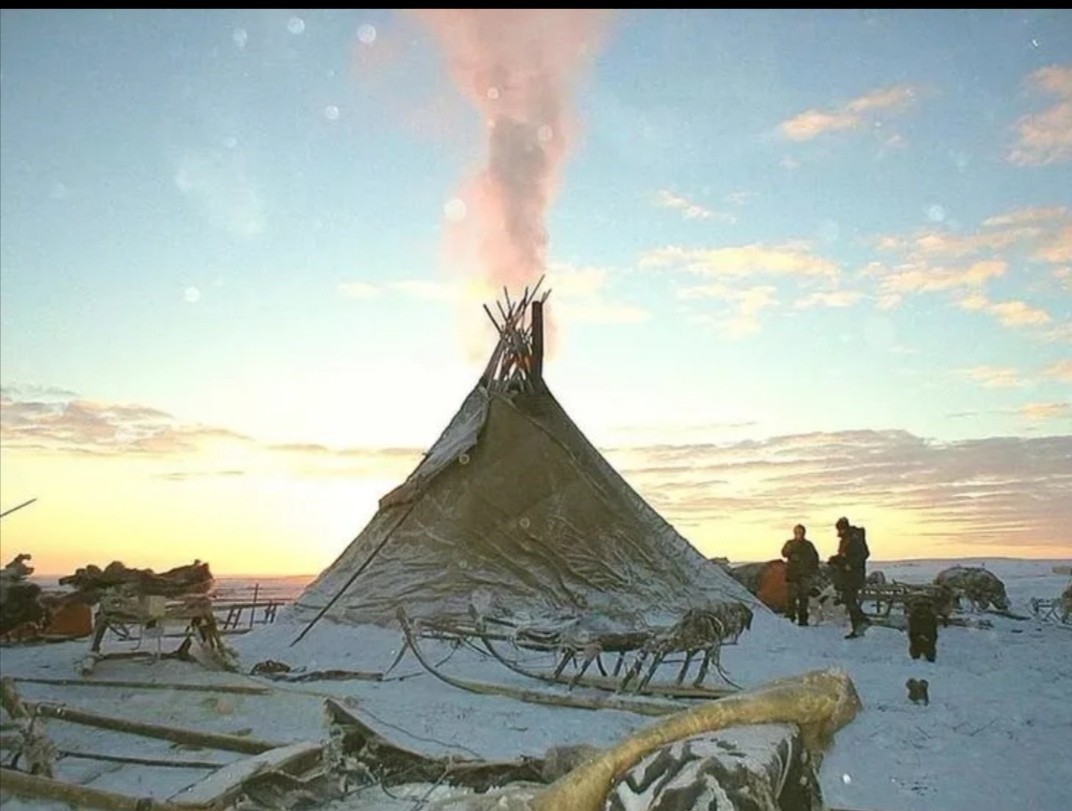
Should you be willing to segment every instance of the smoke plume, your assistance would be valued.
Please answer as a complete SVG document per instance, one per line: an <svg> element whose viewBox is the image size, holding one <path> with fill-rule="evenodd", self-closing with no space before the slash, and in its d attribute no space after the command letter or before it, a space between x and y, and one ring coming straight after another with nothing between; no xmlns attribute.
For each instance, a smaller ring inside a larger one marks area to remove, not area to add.
<svg viewBox="0 0 1072 811"><path fill-rule="evenodd" d="M446 206L448 263L484 283L480 296L496 295L505 284L513 293L536 282L544 272L548 243L546 219L576 128L569 101L572 87L594 55L610 17L609 10L563 9L515 9L511 10L433 9L413 12L442 45L451 79L483 117L486 136L485 163Z"/></svg>

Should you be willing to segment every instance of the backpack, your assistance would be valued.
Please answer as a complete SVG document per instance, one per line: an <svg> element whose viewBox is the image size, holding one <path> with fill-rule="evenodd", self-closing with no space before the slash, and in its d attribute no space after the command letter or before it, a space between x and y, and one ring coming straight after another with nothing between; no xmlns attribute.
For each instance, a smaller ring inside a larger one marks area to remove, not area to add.
<svg viewBox="0 0 1072 811"><path fill-rule="evenodd" d="M860 545L862 557L862 560L866 561L870 556L869 548L866 539L866 531L864 527L858 527L858 537Z"/></svg>

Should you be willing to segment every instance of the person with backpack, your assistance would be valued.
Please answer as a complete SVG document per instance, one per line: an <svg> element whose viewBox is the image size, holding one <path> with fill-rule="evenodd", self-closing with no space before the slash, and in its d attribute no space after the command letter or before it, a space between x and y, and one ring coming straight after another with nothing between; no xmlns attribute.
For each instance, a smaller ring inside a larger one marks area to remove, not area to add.
<svg viewBox="0 0 1072 811"><path fill-rule="evenodd" d="M808 603L813 580L819 569L819 558L817 550L810 540L806 538L806 529L801 523L793 528L794 537L784 543L780 555L786 559L785 575L787 590L787 617L801 626L808 626Z"/></svg>
<svg viewBox="0 0 1072 811"><path fill-rule="evenodd" d="M839 540L838 553L829 559L829 563L834 571L835 581L851 622L851 632L844 638L853 639L861 637L870 623L861 608L859 594L866 581L866 561L870 557L864 528L853 526L846 517L840 517L835 526Z"/></svg>

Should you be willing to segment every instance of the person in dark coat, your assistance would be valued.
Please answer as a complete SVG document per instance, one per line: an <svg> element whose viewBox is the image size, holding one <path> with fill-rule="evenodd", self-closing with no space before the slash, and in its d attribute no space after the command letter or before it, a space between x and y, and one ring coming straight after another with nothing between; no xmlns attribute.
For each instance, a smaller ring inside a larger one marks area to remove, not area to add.
<svg viewBox="0 0 1072 811"><path fill-rule="evenodd" d="M859 593L866 583L866 561L870 555L863 528L852 525L846 517L840 517L835 525L839 541L838 553L828 561L833 568L837 586L851 622L851 632L844 638L853 639L862 636L870 622L864 614L860 605Z"/></svg>
<svg viewBox="0 0 1072 811"><path fill-rule="evenodd" d="M785 574L788 602L787 617L801 626L808 626L808 603L814 577L818 573L819 563L818 553L811 541L806 538L806 529L801 523L793 528L794 537L784 543L780 555L787 560Z"/></svg>

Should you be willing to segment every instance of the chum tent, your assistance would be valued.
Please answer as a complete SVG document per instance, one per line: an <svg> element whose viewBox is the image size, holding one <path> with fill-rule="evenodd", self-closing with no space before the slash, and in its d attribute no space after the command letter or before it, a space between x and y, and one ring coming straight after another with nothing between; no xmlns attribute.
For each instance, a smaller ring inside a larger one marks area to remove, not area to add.
<svg viewBox="0 0 1072 811"><path fill-rule="evenodd" d="M485 307L500 336L483 375L437 441L406 480L380 500L378 512L335 561L306 588L294 605L302 615L313 617L306 629L322 617L352 623L394 624L399 605L412 617L454 619L468 616L472 606L482 613L537 618L595 617L608 630L634 628L657 617L682 615L689 607L730 601L758 607L756 599L717 564L711 563L635 492L588 440L551 393L542 376L543 296L537 299L538 284L519 299L500 306L498 319Z"/></svg>

